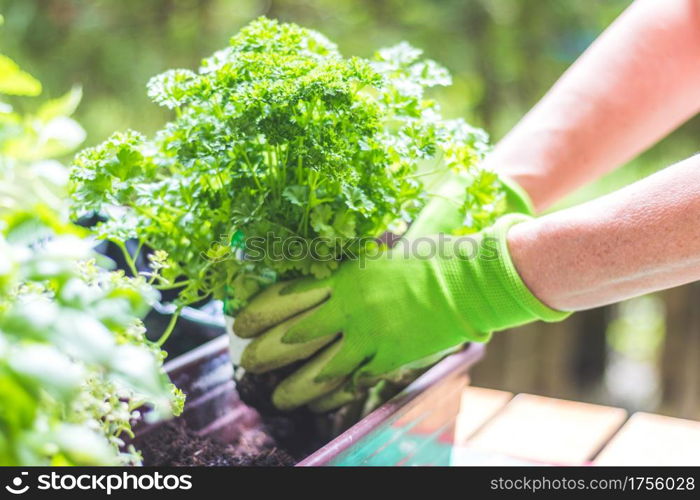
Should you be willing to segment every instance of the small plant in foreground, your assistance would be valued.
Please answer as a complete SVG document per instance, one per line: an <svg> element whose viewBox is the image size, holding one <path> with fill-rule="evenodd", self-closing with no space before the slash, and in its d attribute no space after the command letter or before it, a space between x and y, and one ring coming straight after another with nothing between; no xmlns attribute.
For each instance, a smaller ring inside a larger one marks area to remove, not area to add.
<svg viewBox="0 0 700 500"><path fill-rule="evenodd" d="M180 412L183 396L172 386L162 369L163 352L145 339L141 318L157 297L144 278L129 279L120 272L110 272L97 265L90 240L86 240L82 230L68 222L68 210L65 202L68 170L52 158L72 150L85 136L80 126L68 117L80 100L79 88L62 97L42 104L32 116L17 114L9 102L0 102L0 465L107 465L140 463L139 453L131 447L125 448L123 438L130 435L138 407L152 407L151 419ZM31 96L41 93L41 84L7 57L0 55L0 95Z"/></svg>

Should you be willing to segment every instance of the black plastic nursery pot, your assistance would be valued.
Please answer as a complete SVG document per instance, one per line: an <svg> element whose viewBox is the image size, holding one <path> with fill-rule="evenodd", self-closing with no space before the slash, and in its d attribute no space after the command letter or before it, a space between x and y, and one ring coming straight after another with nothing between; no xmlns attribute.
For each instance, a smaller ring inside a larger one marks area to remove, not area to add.
<svg viewBox="0 0 700 500"><path fill-rule="evenodd" d="M449 465L461 392L467 385L469 368L483 356L484 348L479 344L468 344L463 350L447 357L424 373L402 391L335 437L338 415L313 415L305 410L288 414L262 414L241 400L234 380L227 335L223 335L167 363L165 367L172 380L188 397L182 417L138 428L134 444L143 451L145 465L293 465L301 466L362 465Z"/></svg>

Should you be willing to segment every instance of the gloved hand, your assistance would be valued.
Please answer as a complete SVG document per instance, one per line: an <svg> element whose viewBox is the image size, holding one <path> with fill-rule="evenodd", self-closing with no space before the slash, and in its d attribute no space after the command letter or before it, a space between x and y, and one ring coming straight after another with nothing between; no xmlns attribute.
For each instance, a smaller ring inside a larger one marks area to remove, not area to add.
<svg viewBox="0 0 700 500"><path fill-rule="evenodd" d="M290 283L279 283L264 290L235 318L234 331L241 338L256 337L243 352L241 365L252 373L265 372L314 355L308 362L282 382L273 393L273 404L280 409L291 409L312 402L317 410L326 410L347 402L347 390L336 390L349 380L354 384L370 384L397 371L425 363L468 341L485 342L493 331L508 328L536 320L555 321L563 319L568 313L551 310L531 294L520 278L510 259L505 239L507 230L515 223L529 219L524 214L504 216L493 226L477 234L459 238L440 236L421 239L424 244L407 252L406 243L375 258L344 262L331 277L321 280L305 279Z"/></svg>
<svg viewBox="0 0 700 500"><path fill-rule="evenodd" d="M465 223L465 214L462 208L467 196L467 188L475 182L482 180L491 185L497 195L497 201L492 201L494 213L522 213L531 215L535 212L527 193L512 180L491 172L484 172L475 180L469 172L451 171L441 179L438 189L434 192L431 200L413 223L404 237L410 239L441 233L451 234L453 230L463 227ZM461 344L455 348L402 368L391 374L384 375L378 383L373 385L361 384L354 380L347 381L342 386L310 405L313 410L322 411L333 409L352 402L361 403L361 411L363 415L370 412L424 372L428 368L440 360L446 355L461 348ZM480 194L490 191L477 189Z"/></svg>

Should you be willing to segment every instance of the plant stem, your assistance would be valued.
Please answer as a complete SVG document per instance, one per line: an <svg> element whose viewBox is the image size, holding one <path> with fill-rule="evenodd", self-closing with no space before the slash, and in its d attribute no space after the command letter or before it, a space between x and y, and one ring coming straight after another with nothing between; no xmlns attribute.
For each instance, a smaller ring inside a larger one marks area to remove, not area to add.
<svg viewBox="0 0 700 500"><path fill-rule="evenodd" d="M139 274L134 261L127 248L124 242L115 240L112 240L121 250L125 259L126 263L134 277L138 276Z"/></svg>
<svg viewBox="0 0 700 500"><path fill-rule="evenodd" d="M166 285L156 285L153 287L159 290L169 290L186 286L188 284L192 281L188 279L189 280L185 280L178 282L173 283Z"/></svg>
<svg viewBox="0 0 700 500"><path fill-rule="evenodd" d="M166 328L156 343L157 347L162 347L174 330L176 324L180 314L182 308L178 307L172 315L170 320Z"/></svg>

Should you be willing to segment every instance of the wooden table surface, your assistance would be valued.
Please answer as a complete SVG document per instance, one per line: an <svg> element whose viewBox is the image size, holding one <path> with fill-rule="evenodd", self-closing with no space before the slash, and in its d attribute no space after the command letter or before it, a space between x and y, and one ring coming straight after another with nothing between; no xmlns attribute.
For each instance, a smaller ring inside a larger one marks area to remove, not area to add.
<svg viewBox="0 0 700 500"><path fill-rule="evenodd" d="M456 430L456 445L451 462L456 465L483 464L626 465L700 465L700 422L643 413L629 415L624 409L524 394L515 395L503 391L469 386L462 394L461 407Z"/></svg>

